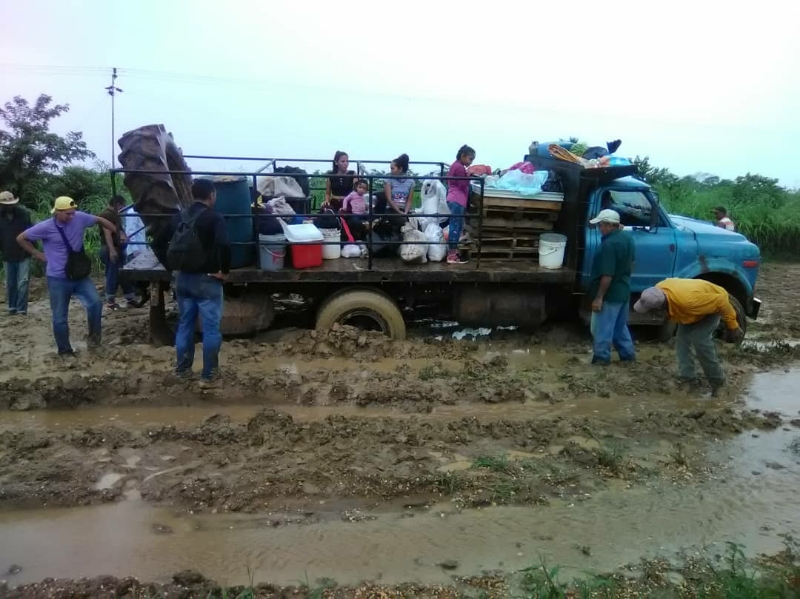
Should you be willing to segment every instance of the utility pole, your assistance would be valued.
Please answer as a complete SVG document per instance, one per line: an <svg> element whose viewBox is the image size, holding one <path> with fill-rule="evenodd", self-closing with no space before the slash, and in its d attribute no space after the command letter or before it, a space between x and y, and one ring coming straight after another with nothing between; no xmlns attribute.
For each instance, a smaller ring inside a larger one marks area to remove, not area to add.
<svg viewBox="0 0 800 599"><path fill-rule="evenodd" d="M104 88L111 97L111 159L110 163L112 168L114 168L116 163L115 154L115 146L116 142L115 135L115 97L117 93L121 93L124 91L115 85L118 77L116 66L112 70L111 86Z"/></svg>

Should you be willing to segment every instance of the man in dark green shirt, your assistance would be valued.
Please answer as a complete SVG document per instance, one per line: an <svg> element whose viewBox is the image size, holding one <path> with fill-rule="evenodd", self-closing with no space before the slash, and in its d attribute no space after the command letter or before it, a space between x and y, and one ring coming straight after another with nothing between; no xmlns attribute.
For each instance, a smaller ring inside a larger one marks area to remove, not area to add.
<svg viewBox="0 0 800 599"><path fill-rule="evenodd" d="M592 301L592 332L594 339L593 364L610 364L612 345L617 351L621 361L635 361L635 348L627 325L630 299L630 279L633 267L635 250L633 241L628 234L620 230L620 216L615 210L604 209L589 223L597 226L602 236L602 241L594 257L588 296Z"/></svg>

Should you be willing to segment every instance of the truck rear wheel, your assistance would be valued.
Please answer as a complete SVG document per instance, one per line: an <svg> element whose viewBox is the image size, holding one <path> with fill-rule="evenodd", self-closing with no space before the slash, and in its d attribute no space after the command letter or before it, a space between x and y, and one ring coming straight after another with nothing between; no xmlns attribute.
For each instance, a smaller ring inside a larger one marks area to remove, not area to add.
<svg viewBox="0 0 800 599"><path fill-rule="evenodd" d="M406 338L406 326L401 313L396 303L387 295L379 291L371 289L352 289L335 294L324 301L318 312L316 324L317 330L327 331L335 324L351 326L365 330L379 331L395 340L402 340Z"/></svg>

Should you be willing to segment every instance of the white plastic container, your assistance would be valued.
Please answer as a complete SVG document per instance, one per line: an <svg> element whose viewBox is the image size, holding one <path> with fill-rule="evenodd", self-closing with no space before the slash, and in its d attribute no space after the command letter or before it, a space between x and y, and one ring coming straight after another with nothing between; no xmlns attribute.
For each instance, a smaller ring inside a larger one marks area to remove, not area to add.
<svg viewBox="0 0 800 599"><path fill-rule="evenodd" d="M326 243L322 248L322 255L325 260L337 259L341 257L341 233L339 229L321 229L321 232ZM329 242L337 242L334 244Z"/></svg>
<svg viewBox="0 0 800 599"><path fill-rule="evenodd" d="M553 269L558 269L562 267L565 253L565 249L567 242L567 237L557 233L546 233L539 236L539 264L542 268Z"/></svg>
<svg viewBox="0 0 800 599"><path fill-rule="evenodd" d="M283 227L285 236L288 243L295 244L319 242L323 240L323 234L317 227L312 224L299 224L287 225L282 219L278 219Z"/></svg>

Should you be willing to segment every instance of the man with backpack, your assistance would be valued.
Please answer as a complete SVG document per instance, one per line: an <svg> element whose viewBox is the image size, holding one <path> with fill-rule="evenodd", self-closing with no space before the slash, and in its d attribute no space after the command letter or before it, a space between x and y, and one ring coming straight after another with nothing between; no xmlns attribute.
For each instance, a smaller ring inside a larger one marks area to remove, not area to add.
<svg viewBox="0 0 800 599"><path fill-rule="evenodd" d="M153 245L164 247L164 240L171 235L166 251L158 259L164 258L169 269L175 271L176 293L180 316L176 339L176 352L177 356L176 375L182 378L191 378L195 348L194 338L196 322L199 313L202 329L203 365L200 384L203 389L217 387L219 380L219 353L222 341L220 326L223 307L223 283L230 271L231 259L231 246L223 217L213 210L216 200L216 191L213 182L207 179L196 179L192 184L193 205L173 217L171 225Z"/></svg>
<svg viewBox="0 0 800 599"><path fill-rule="evenodd" d="M97 348L101 343L101 333L102 304L95 285L91 279L91 260L86 254L84 247L84 232L96 224L106 230L116 234L116 227L106 219L78 211L76 202L68 196L56 197L52 211L53 217L28 228L17 236L17 243L31 255L46 264L46 275L51 307L53 332L59 355L66 356L75 355L69 339L68 310L71 297L76 295L86 309L88 321L88 348ZM33 243L42 240L44 253L37 250Z"/></svg>

